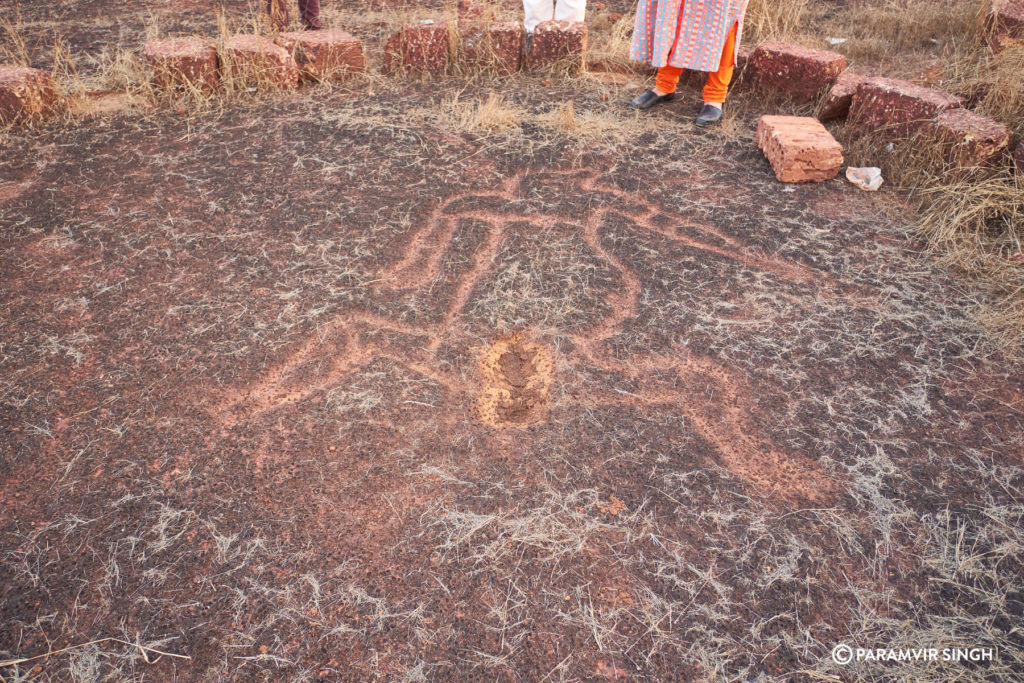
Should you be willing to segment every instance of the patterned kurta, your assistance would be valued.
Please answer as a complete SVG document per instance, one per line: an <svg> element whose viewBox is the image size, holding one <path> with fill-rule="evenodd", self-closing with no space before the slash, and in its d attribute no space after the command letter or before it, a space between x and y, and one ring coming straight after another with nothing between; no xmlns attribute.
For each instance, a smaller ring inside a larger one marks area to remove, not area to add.
<svg viewBox="0 0 1024 683"><path fill-rule="evenodd" d="M639 0L631 46L630 59L647 62L656 67L669 65L692 70L712 72L717 71L726 39L733 25L739 21L736 43L738 51L742 32L742 23L748 0ZM678 43L673 53L672 48L676 41L678 25Z"/></svg>

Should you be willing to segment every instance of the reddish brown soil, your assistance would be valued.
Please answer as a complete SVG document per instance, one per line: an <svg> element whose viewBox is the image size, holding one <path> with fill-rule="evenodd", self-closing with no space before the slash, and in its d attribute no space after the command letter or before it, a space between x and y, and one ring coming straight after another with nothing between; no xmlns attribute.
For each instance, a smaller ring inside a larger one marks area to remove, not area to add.
<svg viewBox="0 0 1024 683"><path fill-rule="evenodd" d="M554 133L529 119L509 137L460 134L420 116L464 83L299 94L229 107L223 114L105 118L12 133L0 163L0 661L113 636L185 657L146 662L132 647L107 642L0 671L48 680L701 680L772 680L801 671L845 679L894 677L895 668L838 668L829 655L839 641L866 647L932 638L1004 648L997 664L934 667L933 679L981 675L1010 681L1020 666L1022 455L1022 374L989 350L971 317L969 296L894 222L899 197L862 194L842 181L783 188L752 144L753 115L741 120L742 137L700 136L687 123L692 101L666 107L664 131L603 145ZM526 112L551 108L551 90L528 78L509 83L510 94ZM594 92L560 83L579 111L614 111ZM487 97L487 83L462 93L468 99Z"/></svg>

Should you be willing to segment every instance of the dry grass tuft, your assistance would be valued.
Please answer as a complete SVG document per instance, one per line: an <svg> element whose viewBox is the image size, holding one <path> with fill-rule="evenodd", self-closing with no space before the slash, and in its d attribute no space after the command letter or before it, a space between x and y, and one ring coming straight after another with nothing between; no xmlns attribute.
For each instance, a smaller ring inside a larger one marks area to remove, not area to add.
<svg viewBox="0 0 1024 683"><path fill-rule="evenodd" d="M499 95L492 90L486 99L473 103L464 102L458 94L446 101L444 105L449 121L457 131L485 135L511 131L519 128L525 112L511 106Z"/></svg>
<svg viewBox="0 0 1024 683"><path fill-rule="evenodd" d="M998 120L1013 129L1018 137L1024 135L1024 80L1021 76L1024 71L1024 45L1015 45L1006 48L997 54L992 54L985 46L981 46L977 54L967 56L947 67L949 78L955 91L977 101L974 108L977 112Z"/></svg>
<svg viewBox="0 0 1024 683"><path fill-rule="evenodd" d="M69 45L58 33L54 38L53 57L51 73L54 80L62 85L66 92L71 93L82 90L82 79L75 64Z"/></svg>
<svg viewBox="0 0 1024 683"><path fill-rule="evenodd" d="M580 130L581 126L580 122L576 115L574 103L571 99L558 106L546 117L551 127L569 133L574 133Z"/></svg>
<svg viewBox="0 0 1024 683"><path fill-rule="evenodd" d="M10 16L4 15L0 16L0 34L3 38L0 42L0 57L6 62L18 65L29 66L31 62L25 38L25 27L20 11L20 6L16 4Z"/></svg>
<svg viewBox="0 0 1024 683"><path fill-rule="evenodd" d="M801 24L810 0L750 0L744 22L744 32L747 39L757 41L772 39L784 39L792 36Z"/></svg>
<svg viewBox="0 0 1024 683"><path fill-rule="evenodd" d="M974 53L983 39L982 20L983 8L979 0L952 0L946 3L935 3L928 0L880 0L837 5L829 3L808 3L804 0L771 3L752 0L747 15L745 35L747 40L786 39L843 53L856 65L870 64L882 67L882 72L897 77L912 77L911 71L923 60L949 59L952 55ZM824 41L828 37L844 39L841 44L832 45Z"/></svg>
<svg viewBox="0 0 1024 683"><path fill-rule="evenodd" d="M589 64L598 65L606 70L618 71L629 73L637 70L637 65L629 59L629 53L633 24L633 13L629 12L606 28L599 24L591 29L587 54L587 60Z"/></svg>
<svg viewBox="0 0 1024 683"><path fill-rule="evenodd" d="M968 274L980 284L987 298L978 312L978 320L999 346L1011 357L1024 357L1024 227L1024 189L1019 180L1007 174L995 174L983 179L974 178L948 184L935 184L920 190L926 205L919 224L920 231L928 238L930 246L943 254L942 260L951 267Z"/></svg>

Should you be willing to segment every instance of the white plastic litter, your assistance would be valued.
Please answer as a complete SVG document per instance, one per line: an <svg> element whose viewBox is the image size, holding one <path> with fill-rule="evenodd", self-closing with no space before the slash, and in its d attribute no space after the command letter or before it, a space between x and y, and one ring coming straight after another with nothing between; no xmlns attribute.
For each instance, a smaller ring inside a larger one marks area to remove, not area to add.
<svg viewBox="0 0 1024 683"><path fill-rule="evenodd" d="M875 191L879 189L884 181L882 174L881 169L876 167L848 167L846 170L846 178L853 184L865 191Z"/></svg>
<svg viewBox="0 0 1024 683"><path fill-rule="evenodd" d="M847 38L840 38L828 37L827 42L831 45L839 45L847 42Z"/></svg>

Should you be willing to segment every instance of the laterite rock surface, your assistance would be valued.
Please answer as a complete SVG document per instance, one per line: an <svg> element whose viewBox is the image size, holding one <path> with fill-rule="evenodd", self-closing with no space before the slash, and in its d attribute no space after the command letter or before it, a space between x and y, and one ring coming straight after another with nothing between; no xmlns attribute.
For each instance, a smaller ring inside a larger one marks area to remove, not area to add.
<svg viewBox="0 0 1024 683"><path fill-rule="evenodd" d="M313 31L301 31L282 33L278 36L275 42L293 55L301 71L318 79L338 79L350 74L364 71L366 66L363 46L360 40L342 29L324 29Z"/></svg>
<svg viewBox="0 0 1024 683"><path fill-rule="evenodd" d="M392 73L404 70L432 75L441 75L447 70L449 62L450 44L447 24L442 22L406 26L390 38L385 48L385 72Z"/></svg>
<svg viewBox="0 0 1024 683"><path fill-rule="evenodd" d="M152 81L154 85L164 88L191 85L210 91L219 84L220 78L216 48L207 40L196 37L182 37L149 41L144 44L144 56L152 71Z"/></svg>
<svg viewBox="0 0 1024 683"><path fill-rule="evenodd" d="M779 93L797 101L806 102L814 101L834 83L846 67L846 59L843 55L829 51L806 48L798 45L770 41L759 44L750 60L749 69L755 85L762 90Z"/></svg>
<svg viewBox="0 0 1024 683"><path fill-rule="evenodd" d="M588 26L583 22L559 21L547 21L539 24L534 31L531 50L527 56L527 65L529 69L534 70L564 66L570 71L576 72L583 70L588 41Z"/></svg>
<svg viewBox="0 0 1024 683"><path fill-rule="evenodd" d="M41 70L22 66L0 65L0 122L20 121L50 113L57 105L58 96L56 86L50 75Z"/></svg>

